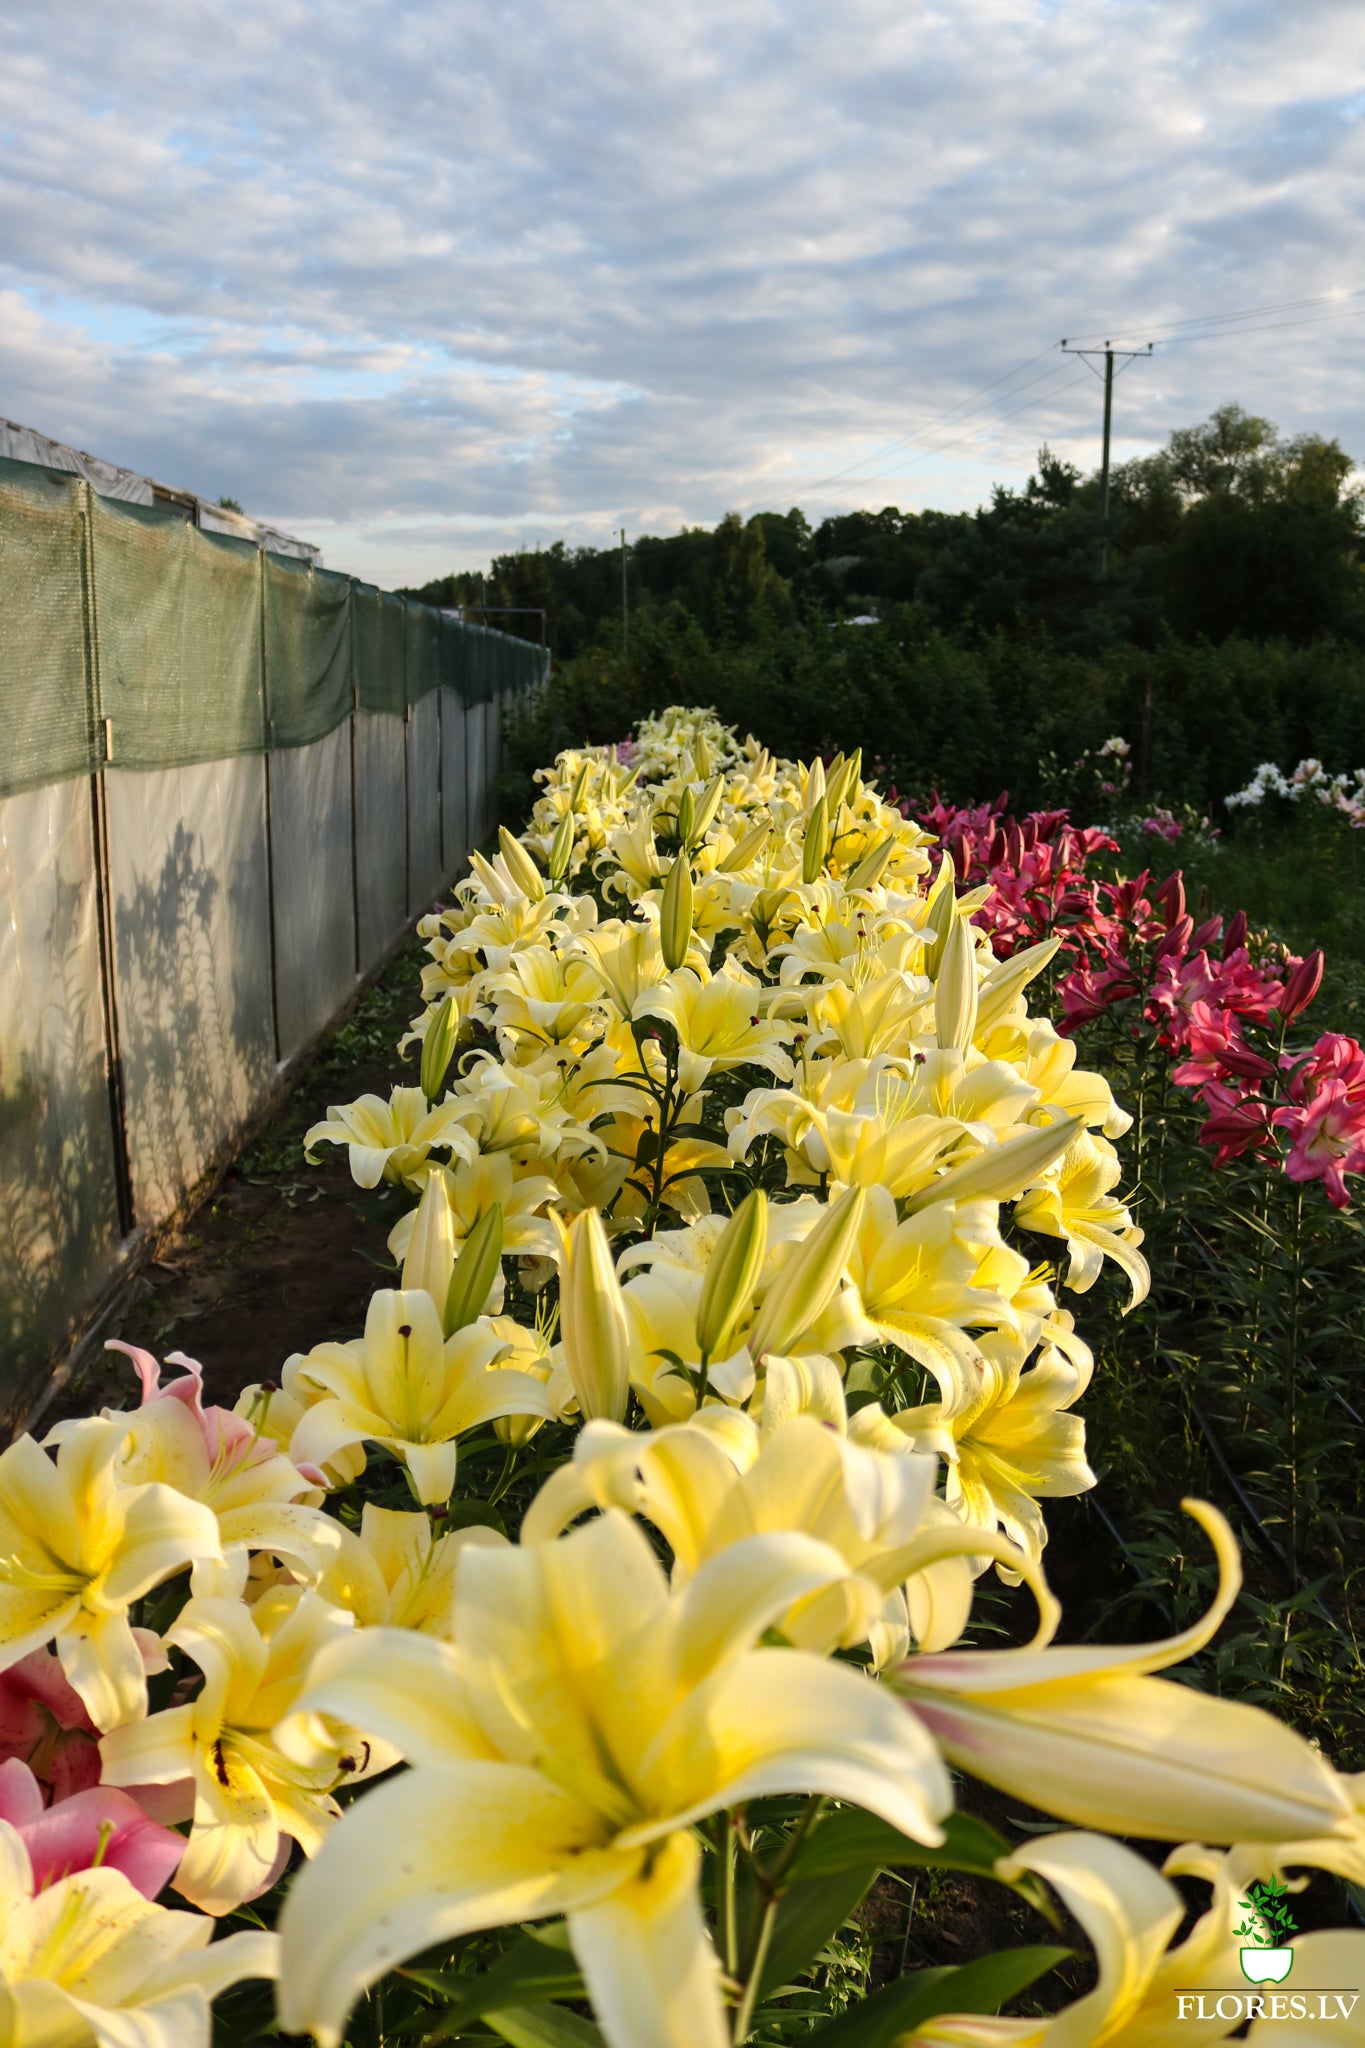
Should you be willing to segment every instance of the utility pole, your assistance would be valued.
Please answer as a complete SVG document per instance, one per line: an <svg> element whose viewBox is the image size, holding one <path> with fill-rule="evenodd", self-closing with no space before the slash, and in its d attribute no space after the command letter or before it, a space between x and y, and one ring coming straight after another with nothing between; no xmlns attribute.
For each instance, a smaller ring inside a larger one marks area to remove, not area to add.
<svg viewBox="0 0 1365 2048"><path fill-rule="evenodd" d="M628 652L628 612L626 531L624 527L620 528L621 547L621 595L623 630L623 653Z"/></svg>
<svg viewBox="0 0 1365 2048"><path fill-rule="evenodd" d="M1073 346L1064 338L1060 344L1062 351L1086 358L1104 356L1104 397L1100 519L1101 523L1101 575L1107 575L1109 546L1110 458L1114 365L1116 357L1129 361L1149 357L1153 352L1153 343L1139 350L1115 350L1107 339L1102 349L1086 349Z"/></svg>

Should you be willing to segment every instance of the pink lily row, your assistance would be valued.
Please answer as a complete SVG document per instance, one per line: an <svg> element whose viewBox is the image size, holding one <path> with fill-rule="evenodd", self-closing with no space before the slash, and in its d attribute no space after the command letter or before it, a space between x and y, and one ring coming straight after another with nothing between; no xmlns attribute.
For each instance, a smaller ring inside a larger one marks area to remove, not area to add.
<svg viewBox="0 0 1365 2048"><path fill-rule="evenodd" d="M1365 1054L1357 1040L1332 1031L1297 1049L1287 1044L1288 1030L1320 991L1324 965L1320 948L1302 958L1251 934L1245 912L1193 921L1179 869L1157 884L1149 872L1111 882L1089 876L1086 866L1099 854L1119 850L1102 829L1075 827L1065 810L1035 812L1020 820L1007 814L1005 795L978 807L949 806L936 797L914 814L951 855L962 886L989 890L974 920L988 931L1000 957L1050 937L1059 937L1067 969L1058 982L1062 1031L1068 1035L1120 1004L1132 1006L1173 1060L1171 1080L1193 1092L1208 1113L1198 1141L1214 1150L1216 1167L1250 1151L1279 1159L1292 1182L1321 1181L1333 1207L1349 1206L1348 1176L1365 1174Z"/></svg>

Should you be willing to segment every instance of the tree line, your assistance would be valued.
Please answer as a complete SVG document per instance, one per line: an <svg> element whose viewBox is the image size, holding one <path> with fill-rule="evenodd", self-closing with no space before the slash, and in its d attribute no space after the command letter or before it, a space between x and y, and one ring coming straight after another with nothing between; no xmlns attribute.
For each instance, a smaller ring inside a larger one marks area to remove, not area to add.
<svg viewBox="0 0 1365 2048"><path fill-rule="evenodd" d="M742 639L766 626L888 616L895 607L915 607L921 626L968 642L999 633L1045 636L1060 651L1091 653L1122 645L1155 648L1163 639L1365 643L1365 514L1351 459L1336 440L1312 434L1283 438L1270 421L1228 404L1199 425L1177 430L1158 453L1117 466L1111 475L1107 574L1101 568L1100 481L1043 449L1023 489L1000 486L976 513L904 512L893 506L832 516L813 526L799 507L635 540L627 552L627 592L631 612L684 612L713 643ZM494 557L488 572L459 571L411 592L431 603L543 609L552 652L567 661L621 627L621 551L556 544ZM509 612L497 624L538 639L539 619Z"/></svg>

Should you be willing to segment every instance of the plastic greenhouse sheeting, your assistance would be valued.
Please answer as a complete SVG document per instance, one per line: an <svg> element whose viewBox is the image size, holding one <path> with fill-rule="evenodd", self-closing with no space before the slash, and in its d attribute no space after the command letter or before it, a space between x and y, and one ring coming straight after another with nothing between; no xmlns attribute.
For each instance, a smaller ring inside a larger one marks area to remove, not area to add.
<svg viewBox="0 0 1365 2048"><path fill-rule="evenodd" d="M358 964L369 971L491 828L502 697L542 678L544 652L531 644L196 526L178 512L97 495L87 477L0 458L0 1025L0 1405L13 1411L42 1365L124 1268L140 1227L161 1224L225 1154L277 1084L278 1058L299 1051L354 992Z"/></svg>
<svg viewBox="0 0 1365 2048"><path fill-rule="evenodd" d="M351 581L346 577L267 553L264 558L266 675L271 744L277 748L291 748L317 741L335 729L352 710Z"/></svg>
<svg viewBox="0 0 1365 2048"><path fill-rule="evenodd" d="M449 879L462 867L468 855L466 767L465 762L465 710L453 688L443 688L440 694L442 750L442 839L444 878Z"/></svg>
<svg viewBox="0 0 1365 2048"><path fill-rule="evenodd" d="M404 716L360 710L355 719L356 889L359 955L362 973L379 961L397 938L407 916L407 848L405 766L406 733Z"/></svg>
<svg viewBox="0 0 1365 2048"><path fill-rule="evenodd" d="M272 834L278 1039L281 1060L290 1058L312 1039L350 995L355 983L355 934L352 872L351 752L349 727L343 727L311 745L278 752L270 759L270 807Z"/></svg>
<svg viewBox="0 0 1365 2048"><path fill-rule="evenodd" d="M0 799L0 1231L0 1332L4 1377L0 1392L5 1404L66 1333L73 1307L97 1289L112 1268L120 1238L113 1127L108 1085L89 780L81 777Z"/></svg>
<svg viewBox="0 0 1365 2048"><path fill-rule="evenodd" d="M484 809L482 836L486 837L493 831L497 815L497 779L500 772L502 737L502 704L500 695L494 697L486 707L484 734L485 747L482 782Z"/></svg>
<svg viewBox="0 0 1365 2048"><path fill-rule="evenodd" d="M357 582L352 589L352 648L357 702L363 710L403 713L407 703L405 683L405 603L400 597Z"/></svg>
<svg viewBox="0 0 1365 2048"><path fill-rule="evenodd" d="M265 818L265 763L261 755L155 772L108 771L107 790L111 909L130 1168L136 1221L155 1224L170 1213L268 1091L275 1073Z"/></svg>
<svg viewBox="0 0 1365 2048"><path fill-rule="evenodd" d="M0 734L0 796L88 771L95 757L86 663L86 612L84 587L85 487L21 463L0 462Z"/></svg>
<svg viewBox="0 0 1365 2048"><path fill-rule="evenodd" d="M407 735L408 914L415 915L427 908L445 880L442 857L440 693L434 691L410 708Z"/></svg>
<svg viewBox="0 0 1365 2048"><path fill-rule="evenodd" d="M483 807L481 782L483 772L486 707L481 704L467 705L465 717L465 756L466 826L469 850L480 846L483 836L481 825Z"/></svg>
<svg viewBox="0 0 1365 2048"><path fill-rule="evenodd" d="M261 657L261 576L259 551L247 542L200 532L175 515L95 498L92 502L101 710L109 723L109 758L119 768L153 768L223 759L262 749L265 739Z"/></svg>

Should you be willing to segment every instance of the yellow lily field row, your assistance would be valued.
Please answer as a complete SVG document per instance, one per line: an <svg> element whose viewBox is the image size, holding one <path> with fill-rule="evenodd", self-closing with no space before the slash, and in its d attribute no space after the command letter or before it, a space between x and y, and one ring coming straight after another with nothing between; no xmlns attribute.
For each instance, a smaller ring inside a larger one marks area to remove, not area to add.
<svg viewBox="0 0 1365 2048"><path fill-rule="evenodd" d="M1237 1895L1295 1865L1365 1881L1365 1817L1355 1783L1270 1714L1154 1676L1207 1644L1238 1594L1237 1546L1216 1509L1188 1504L1218 1557L1219 1595L1198 1626L1156 1645L1063 1648L1045 1575L1043 1501L1093 1486L1078 1414L1093 1360L1057 1290L1083 1297L1112 1259L1138 1303L1148 1276L1118 1184L1127 1114L1027 998L1050 945L997 962L950 863L842 757L805 766L774 759L703 711L648 719L630 747L567 752L547 771L531 818L427 920L419 1084L331 1108L308 1142L345 1144L358 1183L394 1182L415 1200L389 1237L400 1283L374 1294L362 1338L321 1343L225 1411L204 1407L195 1367L167 1386L141 1353L142 1407L67 1424L0 1457L5 1659L48 1658L98 1738L103 1786L182 1793L189 1838L171 1883L199 1912L171 1914L107 1867L42 1884L19 1827L0 1817L12 1891L11 2041L38 2048L53 2012L100 2042L205 2043L210 1996L244 1976L278 1975L281 2024L339 2044L356 2003L410 1958L485 1930L553 1922L528 1979L594 2011L597 2033L545 1992L470 2005L472 1977L410 1978L512 2041L682 2048L789 2038L768 1958L782 1953L784 1899L854 1809L871 1818L870 1866L964 1860L954 1770L968 1772L1067 1825L975 1863L1046 1907L1050 1886L1095 1943L1098 1985L1055 2019L998 2020L908 1991L869 2041L1080 2044L1178 2040L1178 1999L1200 1997L1200 2039L1299 2040L1267 2000L1217 2002L1246 1938ZM516 1541L470 1514L460 1441L492 1427L505 1452L498 1498L526 1502ZM1001 1650L970 1646L974 1596L991 1569L1032 1598L1033 1640ZM1365 1978L1365 1935L1318 1932L1298 1943L1299 1983L1339 1988ZM1167 1867L1211 1886L1209 1907L1176 1949L1182 1896L1118 1835L1180 1844ZM255 1898L270 1917L294 1844L303 1854L274 1933L207 1942L213 1921ZM377 1500L398 1466L410 1504ZM337 1789L380 1775L342 1814ZM105 1961L75 1937L98 1918Z"/></svg>

